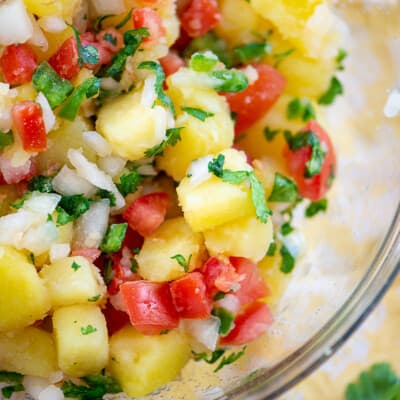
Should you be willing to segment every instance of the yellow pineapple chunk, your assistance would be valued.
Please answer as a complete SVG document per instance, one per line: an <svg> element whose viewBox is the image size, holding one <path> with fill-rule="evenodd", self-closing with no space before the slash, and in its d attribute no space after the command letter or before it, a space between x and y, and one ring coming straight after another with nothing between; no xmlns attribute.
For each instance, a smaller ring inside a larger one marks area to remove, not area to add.
<svg viewBox="0 0 400 400"><path fill-rule="evenodd" d="M10 247L0 246L0 332L23 328L43 318L50 309L50 301L47 291L43 282L39 277L34 266L28 262L27 258L20 252Z"/></svg>
<svg viewBox="0 0 400 400"><path fill-rule="evenodd" d="M106 322L100 308L94 305L77 305L57 309L53 315L53 325L58 357L58 365L62 371L74 377L80 377L91 374L97 373L106 366L108 359L108 336Z"/></svg>
<svg viewBox="0 0 400 400"><path fill-rule="evenodd" d="M205 242L206 247L210 255L222 254L228 256L246 257L256 262L260 261L264 257L273 238L273 230L271 218L269 218L266 224L261 222L255 217L244 217L204 232Z"/></svg>
<svg viewBox="0 0 400 400"><path fill-rule="evenodd" d="M255 215L254 206L252 202L250 188L246 181L238 185L225 182L208 172L208 162L212 160L212 157L206 157L192 163L189 169L190 177L186 177L182 180L177 189L178 197L181 206L183 210L185 219L191 227L193 231L200 232L208 230L242 217ZM246 155L242 152L232 149L221 152L225 157L225 161L224 168L232 170L252 170L246 160Z"/></svg>
<svg viewBox="0 0 400 400"><path fill-rule="evenodd" d="M204 259L205 254L202 235L198 233L194 233L190 228L183 217L178 218L167 220L151 235L146 237L140 253L136 257L139 268L139 274L144 278L156 282L162 282L177 279L185 274L184 267L179 264L177 260L172 258L177 255L183 256L187 263L190 257L189 272L199 267Z"/></svg>
<svg viewBox="0 0 400 400"><path fill-rule="evenodd" d="M9 332L0 334L0 370L16 372L23 374L47 378L58 370L57 364L55 344L51 334L35 327L28 327L24 329L14 332Z"/></svg>
<svg viewBox="0 0 400 400"><path fill-rule="evenodd" d="M105 285L100 276L97 268L84 257L80 256L69 257L58 260L51 264L44 266L40 272L40 275L43 279L48 289L51 299L53 308L78 304L94 303L100 301L106 291Z"/></svg>
<svg viewBox="0 0 400 400"><path fill-rule="evenodd" d="M110 338L110 357L109 368L111 373L119 382L127 395L133 397L140 397L146 395L175 378L189 359L190 355L190 347L187 339L181 332L174 330L164 335L152 336L147 336L140 333L130 326L127 326L115 334Z"/></svg>
<svg viewBox="0 0 400 400"><path fill-rule="evenodd" d="M49 16L58 16L68 20L68 22L72 22L72 18L74 14L78 9L81 3L81 0L51 0L53 1L45 0L23 0L29 12L38 16L38 17Z"/></svg>

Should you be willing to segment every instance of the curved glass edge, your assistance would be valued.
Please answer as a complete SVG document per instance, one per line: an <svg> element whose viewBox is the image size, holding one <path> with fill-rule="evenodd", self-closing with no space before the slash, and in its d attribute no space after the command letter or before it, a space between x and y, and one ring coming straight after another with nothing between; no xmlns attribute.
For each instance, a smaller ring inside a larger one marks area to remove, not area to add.
<svg viewBox="0 0 400 400"><path fill-rule="evenodd" d="M311 339L288 357L274 367L257 371L246 379L245 383L239 381L237 387L230 390L217 400L229 399L264 400L273 399L282 394L313 372L336 352L358 328L373 310L389 288L400 271L400 203L392 223L378 252L364 276L345 303L340 308Z"/></svg>

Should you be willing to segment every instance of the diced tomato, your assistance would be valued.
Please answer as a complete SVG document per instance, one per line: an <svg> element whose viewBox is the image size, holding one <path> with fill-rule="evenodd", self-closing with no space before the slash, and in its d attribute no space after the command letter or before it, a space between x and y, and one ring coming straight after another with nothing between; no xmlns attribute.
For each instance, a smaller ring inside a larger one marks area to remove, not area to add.
<svg viewBox="0 0 400 400"><path fill-rule="evenodd" d="M0 67L4 80L8 83L14 85L18 85L30 82L33 74L37 67L37 56L31 47L26 44L14 44L6 47L3 52L0 58Z"/></svg>
<svg viewBox="0 0 400 400"><path fill-rule="evenodd" d="M12 114L13 124L21 139L24 150L28 152L41 152L46 150L47 146L47 139L41 106L37 103L29 101L22 102L19 102L15 104L12 110Z"/></svg>
<svg viewBox="0 0 400 400"><path fill-rule="evenodd" d="M173 74L179 70L180 68L185 66L185 64L182 58L177 55L177 54L171 52L159 60L164 72L167 77Z"/></svg>
<svg viewBox="0 0 400 400"><path fill-rule="evenodd" d="M117 53L124 45L123 41L123 37L121 33L113 27L109 27L97 33L96 38L97 42L103 47L113 53Z"/></svg>
<svg viewBox="0 0 400 400"><path fill-rule="evenodd" d="M158 43L166 36L166 30L163 24L162 18L159 13L155 11L151 8L146 7L144 8L138 8L134 9L132 15L134 28L141 28L145 27L148 28L150 36L143 40L143 47L148 48L152 47Z"/></svg>
<svg viewBox="0 0 400 400"><path fill-rule="evenodd" d="M181 318L189 318L204 319L210 317L211 313L212 304L210 299L207 295L207 290L203 276L200 272L192 272L170 283L170 289L174 305Z"/></svg>
<svg viewBox="0 0 400 400"><path fill-rule="evenodd" d="M102 311L105 317L107 325L108 333L110 336L122 328L130 322L128 314L122 311L116 309L108 302L106 306Z"/></svg>
<svg viewBox="0 0 400 400"><path fill-rule="evenodd" d="M106 46L96 41L96 38L93 32L86 32L80 36L81 42L83 47L90 45L94 46L98 51L98 63L94 64L84 64L85 67L89 69L95 69L99 66L104 65L110 63L113 57L113 53L110 49L108 45Z"/></svg>
<svg viewBox="0 0 400 400"><path fill-rule="evenodd" d="M122 246L122 247L126 247L132 251L132 253L134 249L139 249L142 247L144 239L139 233L133 230L129 227L128 226L125 236Z"/></svg>
<svg viewBox="0 0 400 400"><path fill-rule="evenodd" d="M179 36L175 42L174 43L172 47L173 50L178 50L176 51L180 52L184 51L191 41L192 39L186 32L186 31L182 29L182 27L181 26Z"/></svg>
<svg viewBox="0 0 400 400"><path fill-rule="evenodd" d="M123 214L123 218L127 221L131 229L135 230L141 235L145 237L151 235L161 224L164 221L167 210L170 204L170 198L168 193L164 192L155 192L140 197L131 203L131 205L127 208Z"/></svg>
<svg viewBox="0 0 400 400"><path fill-rule="evenodd" d="M314 132L319 139L322 147L326 153L320 173L310 178L304 177L307 162L310 160L312 152L311 146L304 147L292 152L287 145L284 151L284 155L289 173L293 176L298 186L300 195L313 201L317 201L323 198L330 187L336 170L336 157L333 145L327 132L315 121L310 121L303 130Z"/></svg>
<svg viewBox="0 0 400 400"><path fill-rule="evenodd" d="M95 248L82 248L80 249L76 249L71 252L71 256L82 256L86 258L92 263L97 260L100 255L101 255L101 251L99 249Z"/></svg>
<svg viewBox="0 0 400 400"><path fill-rule="evenodd" d="M173 329L178 326L179 318L172 301L168 283L157 283L141 280L140 281L128 282L121 285L121 294L130 318L131 323L135 326L138 331L144 334L151 335L159 334L163 331Z"/></svg>
<svg viewBox="0 0 400 400"><path fill-rule="evenodd" d="M246 305L253 302L258 299L267 296L269 292L268 288L256 265L251 260L240 257L230 257L230 261L240 278L240 288L235 293L241 304L242 305Z"/></svg>
<svg viewBox="0 0 400 400"><path fill-rule="evenodd" d="M37 174L37 170L36 165L36 161L33 157L26 161L23 165L19 166L13 166L10 159L9 159L4 156L0 156L0 171L3 179L5 183L10 184L17 184L30 179Z"/></svg>
<svg viewBox="0 0 400 400"><path fill-rule="evenodd" d="M232 331L226 336L221 338L220 341L221 345L240 345L251 342L261 336L273 322L273 317L267 305L261 302L256 302L247 307L243 313L237 316L234 322L235 325Z"/></svg>
<svg viewBox="0 0 400 400"><path fill-rule="evenodd" d="M236 272L234 268L230 263L229 260L223 257L210 257L207 261L202 268L202 273L203 273L209 296L213 296L219 291L226 293L232 291L233 291L239 287L240 276Z"/></svg>
<svg viewBox="0 0 400 400"><path fill-rule="evenodd" d="M68 80L72 79L78 75L80 68L78 61L78 57L79 55L78 50L77 43L74 37L71 37L64 41L64 42L58 50L49 58L48 62L61 77Z"/></svg>
<svg viewBox="0 0 400 400"><path fill-rule="evenodd" d="M235 134L239 135L261 118L270 109L280 96L284 89L286 80L280 72L271 66L263 64L252 65L257 71L258 75L258 79L244 90L237 93L226 93L225 95L228 101L230 108L236 115Z"/></svg>

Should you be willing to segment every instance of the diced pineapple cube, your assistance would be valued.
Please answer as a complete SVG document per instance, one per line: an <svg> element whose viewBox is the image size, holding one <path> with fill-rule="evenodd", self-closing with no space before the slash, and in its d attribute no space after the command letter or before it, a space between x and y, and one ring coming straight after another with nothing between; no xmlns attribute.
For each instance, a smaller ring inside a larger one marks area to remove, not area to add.
<svg viewBox="0 0 400 400"><path fill-rule="evenodd" d="M64 225L57 226L58 236L57 244L58 243L71 243L73 238L74 229L74 225L73 222L71 222Z"/></svg>
<svg viewBox="0 0 400 400"><path fill-rule="evenodd" d="M10 247L4 246L0 246L0 332L22 328L31 324L38 320L42 319L50 309L50 299L44 284L38 275L34 266L28 262L27 258L20 252Z"/></svg>
<svg viewBox="0 0 400 400"><path fill-rule="evenodd" d="M80 256L68 257L60 259L49 265L45 265L39 273L46 285L51 298L53 308L79 304L86 304L89 302L99 302L107 290L97 268L84 257Z"/></svg>
<svg viewBox="0 0 400 400"><path fill-rule="evenodd" d="M58 370L57 364L55 344L51 334L38 328L32 327L28 327L22 330L0 334L0 370L16 372L23 374L47 378Z"/></svg>
<svg viewBox="0 0 400 400"><path fill-rule="evenodd" d="M244 217L204 232L205 244L207 249L211 255L223 254L229 256L245 257L257 262L261 260L265 255L272 240L273 233L272 221L270 217L265 225L255 217Z"/></svg>
<svg viewBox="0 0 400 400"><path fill-rule="evenodd" d="M183 256L187 263L190 257L189 271L191 271L199 267L204 259L205 254L202 235L198 233L194 233L190 228L183 217L167 220L150 236L146 237L140 253L136 257L139 268L139 274L144 278L156 282L162 282L177 279L185 274L184 267L179 264L177 260L172 258L177 255Z"/></svg>
<svg viewBox="0 0 400 400"><path fill-rule="evenodd" d="M189 170L193 176L184 178L177 188L178 198L186 220L194 232L200 232L208 230L242 217L255 215L254 206L252 202L250 188L246 181L238 185L225 182L208 172L208 162L213 157L208 157L198 162L193 163ZM225 157L225 161L224 168L232 170L252 170L246 160L246 155L242 152L232 149L221 152Z"/></svg>
<svg viewBox="0 0 400 400"><path fill-rule="evenodd" d="M189 359L190 355L190 347L187 339L179 330L174 330L166 334L157 336L147 336L140 333L130 326L127 326L113 335L110 341L110 359L109 368L113 376L118 380L126 394L133 397L140 397L145 395L174 379L179 373Z"/></svg>
<svg viewBox="0 0 400 400"><path fill-rule="evenodd" d="M100 308L94 305L77 305L57 309L53 315L53 325L58 357L58 365L62 371L74 377L80 377L91 374L97 373L107 365L109 349L108 346L108 336L106 322Z"/></svg>
<svg viewBox="0 0 400 400"><path fill-rule="evenodd" d="M120 96L112 100L101 108L99 112L96 126L99 133L103 134L105 138L109 141L115 154L133 161L143 158L146 151L164 141L167 124L167 113L165 109L159 106L152 107L152 105L144 104L148 101L147 96L152 96L151 92L152 88L145 85L142 88Z"/></svg>
<svg viewBox="0 0 400 400"><path fill-rule="evenodd" d="M38 93L37 92L33 86L32 82L17 86L15 89L17 91L17 95L15 99L17 101L34 101L36 98Z"/></svg>
<svg viewBox="0 0 400 400"><path fill-rule="evenodd" d="M175 104L176 110L181 110L181 107L185 107L196 108L215 115L203 121L194 117L189 114L180 112L176 122L176 127L183 127L181 134L181 140L175 146L169 146L165 149L164 154L158 161L158 167L164 170L177 181L182 180L191 162L195 159L224 150L230 147L233 143L234 131L233 122L231 118L228 105L224 97L220 96L212 89L199 89L198 87L184 86L179 87L175 86L170 88L169 93Z"/></svg>
<svg viewBox="0 0 400 400"><path fill-rule="evenodd" d="M40 17L47 16L58 16L68 20L68 22L72 22L72 17L79 7L81 3L81 0L51 0L53 1L45 0L23 0L29 12L36 15Z"/></svg>

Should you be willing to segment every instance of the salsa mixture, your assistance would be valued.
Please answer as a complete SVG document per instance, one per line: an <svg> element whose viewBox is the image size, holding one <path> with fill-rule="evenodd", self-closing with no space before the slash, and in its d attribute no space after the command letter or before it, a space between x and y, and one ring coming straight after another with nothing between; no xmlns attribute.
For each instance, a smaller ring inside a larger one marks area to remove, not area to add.
<svg viewBox="0 0 400 400"><path fill-rule="evenodd" d="M124 392L133 398L146 395L176 378L189 360L212 364L215 372L243 357L247 344L264 335L274 320L274 305L302 251L301 230L292 224L293 213L300 203L308 219L328 208L327 193L335 178L336 156L330 137L317 117L344 91L337 75L345 58L333 14L323 0L112 0L7 0L0 3L0 181L0 388L5 399L25 390L37 399L101 399L104 394ZM40 377L43 386L33 385L32 377Z"/></svg>

